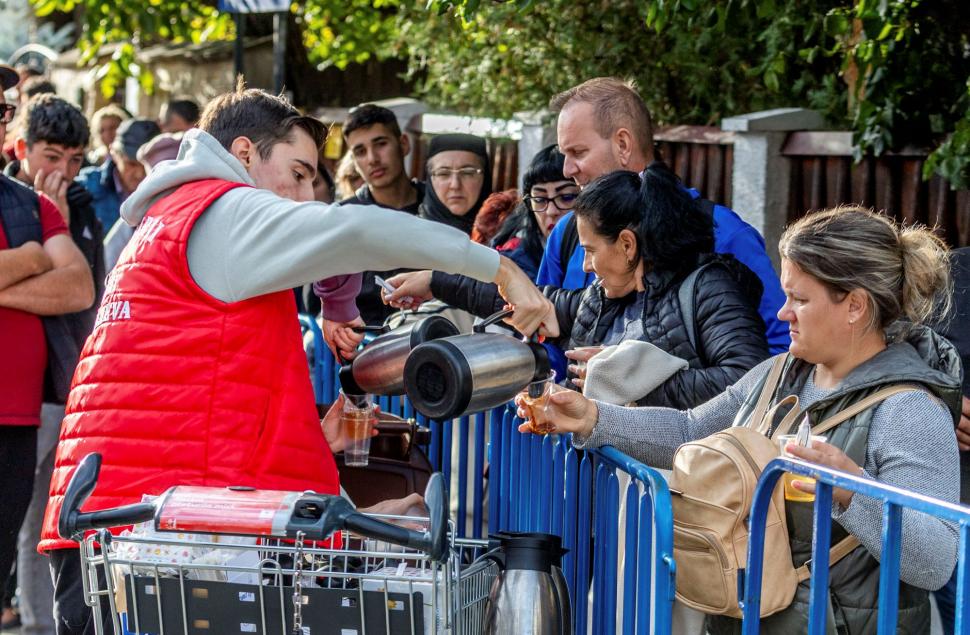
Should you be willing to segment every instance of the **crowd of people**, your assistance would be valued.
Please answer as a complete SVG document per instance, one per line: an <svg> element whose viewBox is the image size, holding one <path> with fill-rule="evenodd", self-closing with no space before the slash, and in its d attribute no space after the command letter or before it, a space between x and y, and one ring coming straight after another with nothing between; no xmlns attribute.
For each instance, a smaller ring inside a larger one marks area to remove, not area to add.
<svg viewBox="0 0 970 635"><path fill-rule="evenodd" d="M523 335L542 333L558 384L547 405L549 422L578 448L612 445L653 467L670 468L677 447L735 425L748 425L757 402L779 403L792 394L813 423L843 411L888 385L918 385L856 414L819 441L789 451L800 458L954 502L968 499L969 388L961 367L970 352L963 316L970 277L963 249L952 252L926 228L902 228L883 215L855 205L820 211L798 221L772 246L734 210L684 185L655 149L651 115L632 84L613 78L594 78L551 98L558 141L528 158L521 188L494 192L487 141L464 133L431 137L421 180L410 177L405 164L412 142L391 110L370 103L353 108L340 129L347 152L331 176L320 155L328 129L279 97L240 85L201 108L187 99L168 102L155 119L134 117L114 104L86 118L78 107L55 95L49 82L0 65L1 88L19 96L15 104L0 99L0 139L6 163L0 182L0 344L15 363L0 362L0 463L8 467L0 485L0 583L13 571L7 595L17 588L23 633L92 634L96 625L83 595L77 544L58 535L56 525L63 493L78 461L90 451L102 454L101 480L88 504L92 509L128 504L177 484L236 485L337 494L340 482L332 456L346 445L336 407L319 421L296 321L298 310L318 316L328 347L343 360L353 359L364 337L360 326L383 325L398 312L440 307L461 326L512 305L508 327ZM833 567L829 626L850 633L875 633L882 511L878 502L840 490L834 495L833 525L860 544ZM909 511L904 512L899 622L906 632L928 632L930 591L951 633L958 534L954 525ZM788 507L792 563L798 567L811 557L811 506ZM806 581L788 608L763 620L764 632L805 632L808 594ZM704 626L710 633L739 633L739 620L711 615ZM378 504L378 511L402 514L417 502L411 497ZM776 386L768 378L775 365L784 370ZM768 254L780 255L780 278Z"/></svg>

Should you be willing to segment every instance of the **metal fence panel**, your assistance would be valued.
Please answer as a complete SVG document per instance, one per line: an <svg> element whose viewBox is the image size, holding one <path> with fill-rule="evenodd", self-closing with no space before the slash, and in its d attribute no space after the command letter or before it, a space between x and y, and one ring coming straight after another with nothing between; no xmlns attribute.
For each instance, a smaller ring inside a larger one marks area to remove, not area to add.
<svg viewBox="0 0 970 635"><path fill-rule="evenodd" d="M812 477L817 483L814 523L809 633L815 635L825 634L825 605L828 600L828 580L831 518L832 488L837 487L883 501L884 507L878 607L878 633L887 635L896 632L898 604L902 508L911 509L956 523L960 526L961 540L957 563L958 581L955 633L970 633L970 605L966 597L970 590L970 508L938 500L884 483L797 460L778 458L768 464L759 479L751 509L747 564L742 605L743 617L742 632L746 635L757 635L760 627L760 602L764 556L765 526L769 502L779 478L786 472Z"/></svg>

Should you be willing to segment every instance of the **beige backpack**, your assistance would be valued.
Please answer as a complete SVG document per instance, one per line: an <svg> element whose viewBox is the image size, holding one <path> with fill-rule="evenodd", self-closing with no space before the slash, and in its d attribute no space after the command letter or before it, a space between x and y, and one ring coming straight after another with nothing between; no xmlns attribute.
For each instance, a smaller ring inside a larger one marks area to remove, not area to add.
<svg viewBox="0 0 970 635"><path fill-rule="evenodd" d="M730 427L703 439L681 445L675 452L670 486L674 517L674 556L677 567L675 596L684 604L708 614L743 617L739 606L738 570L747 566L748 519L756 484L765 466L780 454L777 442L768 434L777 407L790 403L794 406L778 426L775 435L787 432L801 414L797 397L790 395L769 409L769 404L780 380L787 355L778 355L747 426ZM786 517L783 486L781 480L773 493L767 516L760 616L767 616L787 608L791 603L799 582L810 577L808 564L796 569L792 562ZM898 385L883 389L822 422L811 431L815 435L827 431L894 394L920 388L910 385ZM829 564L836 563L860 544L855 537L849 536L832 547Z"/></svg>

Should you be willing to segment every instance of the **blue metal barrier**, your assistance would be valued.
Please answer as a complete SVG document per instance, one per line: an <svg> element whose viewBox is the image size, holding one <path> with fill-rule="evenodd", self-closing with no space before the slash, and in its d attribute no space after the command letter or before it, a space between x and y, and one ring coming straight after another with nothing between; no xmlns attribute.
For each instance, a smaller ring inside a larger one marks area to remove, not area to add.
<svg viewBox="0 0 970 635"><path fill-rule="evenodd" d="M566 436L539 436L517 432L520 423L511 404L448 422L430 421L415 412L406 397L379 397L381 410L403 417L415 417L419 424L431 428L431 443L425 448L434 469L445 472L446 482L457 488L457 534L482 538L487 509L487 531L535 531L560 535L567 550L562 567L571 593L576 633L587 633L589 621L588 591L593 588L592 633L613 632L617 630L618 601L623 633L669 633L674 590L673 533L670 495L665 480L655 471L610 447L585 452L574 449ZM318 403L330 403L337 398L339 367L325 344L318 324L305 314L299 318L304 331L312 333L314 358L310 370ZM623 494L627 505L622 572L617 567L620 495L618 473L626 473L631 479ZM465 525L471 504L471 532ZM623 598L616 593L622 580ZM454 454L458 466L451 465ZM450 477L454 467L457 479Z"/></svg>
<svg viewBox="0 0 970 635"><path fill-rule="evenodd" d="M490 530L535 531L559 534L567 551L562 568L571 594L576 633L585 633L589 624L588 591L593 588L591 633L669 633L674 596L673 523L669 489L660 474L609 446L585 452L574 449L566 436L520 434L516 428L523 422L515 416L511 405L502 419L493 418L489 488L500 500L490 500ZM626 473L631 479L623 494L627 503L622 570L617 567L619 547L619 473ZM618 585L622 579L623 595L618 595Z"/></svg>
<svg viewBox="0 0 970 635"><path fill-rule="evenodd" d="M765 527L769 503L778 479L786 472L812 477L817 480L814 520L814 529L808 633L814 635L824 634L828 591L829 571L828 553L830 546L832 488L837 487L883 501L883 521L878 608L878 634L896 633L898 605L902 509L908 508L956 523L960 526L960 544L958 556L955 633L970 634L970 508L938 500L880 482L797 460L779 458L768 463L759 480L752 505L745 586L742 606L744 635L757 635L760 627L760 603L764 550Z"/></svg>
<svg viewBox="0 0 970 635"><path fill-rule="evenodd" d="M332 403L336 399L338 387L337 374L339 367L326 344L320 327L312 316L305 314L299 314L299 321L304 334L308 332L312 334L311 346L312 358L310 369L310 374L314 392L318 404Z"/></svg>

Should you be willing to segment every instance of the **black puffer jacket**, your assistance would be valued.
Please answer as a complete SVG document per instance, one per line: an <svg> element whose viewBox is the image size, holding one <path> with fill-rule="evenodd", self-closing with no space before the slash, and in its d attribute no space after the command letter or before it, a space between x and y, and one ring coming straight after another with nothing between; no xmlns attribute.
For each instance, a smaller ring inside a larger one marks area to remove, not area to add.
<svg viewBox="0 0 970 635"><path fill-rule="evenodd" d="M721 392L769 355L763 322L757 311L762 291L760 280L745 266L730 256L709 254L700 257L695 268L704 267L697 279L695 289L695 332L699 350L694 351L685 327L678 296L679 287L688 273L648 273L644 279L647 296L642 317L645 340L670 354L688 360L689 368L676 374L655 390L638 401L640 406L661 406L683 409L695 407ZM609 331L614 321L638 295L632 294L620 299L607 299L598 281L585 289L570 291L547 286L542 291L555 305L561 336L556 343L564 349L601 344ZM432 277L432 292L436 298L480 316L486 316L501 309L505 302L498 294L496 286L459 276L435 272Z"/></svg>

